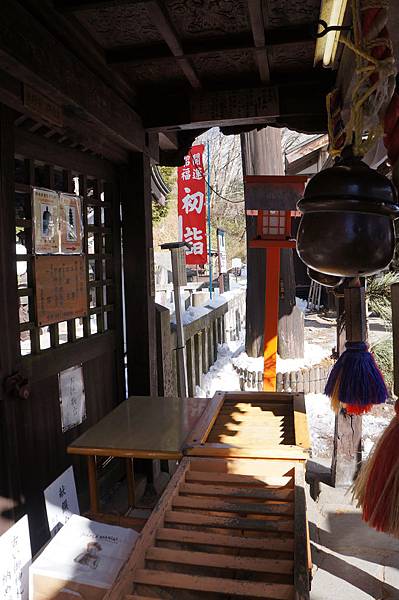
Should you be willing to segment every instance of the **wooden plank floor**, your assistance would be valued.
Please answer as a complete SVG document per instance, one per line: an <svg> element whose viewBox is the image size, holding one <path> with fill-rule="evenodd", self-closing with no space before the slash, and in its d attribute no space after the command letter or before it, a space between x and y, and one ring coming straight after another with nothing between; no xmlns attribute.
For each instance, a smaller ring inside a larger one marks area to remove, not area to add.
<svg viewBox="0 0 399 600"><path fill-rule="evenodd" d="M260 598L281 600L308 599L306 593L300 596L295 588L296 574L298 567L296 557L298 526L296 519L305 519L303 510L297 508L297 469L304 469L298 462L268 460L200 458L189 457L183 460L156 508L147 523L128 562L111 591L106 596L107 600L140 600L155 598L178 600L210 599L215 600Z"/></svg>

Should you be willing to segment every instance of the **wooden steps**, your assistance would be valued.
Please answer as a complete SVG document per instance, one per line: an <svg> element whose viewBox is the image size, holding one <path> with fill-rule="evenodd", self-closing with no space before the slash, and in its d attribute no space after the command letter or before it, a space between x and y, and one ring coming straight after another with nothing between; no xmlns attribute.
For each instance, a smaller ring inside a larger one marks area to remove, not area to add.
<svg viewBox="0 0 399 600"><path fill-rule="evenodd" d="M295 461L185 457L145 526L132 554L112 589L106 595L106 600L148 600L153 597L174 600L215 600L242 599L308 600L306 549L306 526L303 490L303 465Z"/></svg>
<svg viewBox="0 0 399 600"><path fill-rule="evenodd" d="M255 393L227 392L216 394L188 438L185 454L194 456L280 458L306 460L310 442L303 394Z"/></svg>

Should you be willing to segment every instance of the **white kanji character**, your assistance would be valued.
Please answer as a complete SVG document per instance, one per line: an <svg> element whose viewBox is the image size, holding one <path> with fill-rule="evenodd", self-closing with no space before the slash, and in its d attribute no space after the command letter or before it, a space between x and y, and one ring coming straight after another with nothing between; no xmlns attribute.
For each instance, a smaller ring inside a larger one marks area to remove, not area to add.
<svg viewBox="0 0 399 600"><path fill-rule="evenodd" d="M186 226L184 234L184 241L185 241L191 244L190 248L186 252L186 254L190 254L199 255L203 254L204 250L203 235L203 231L196 227L190 227Z"/></svg>
<svg viewBox="0 0 399 600"><path fill-rule="evenodd" d="M185 167L189 167L190 165L190 155L186 155L185 157L184 155L184 165Z"/></svg>
<svg viewBox="0 0 399 600"><path fill-rule="evenodd" d="M204 252L204 243L201 241L197 241L199 242L194 242L191 249L192 249L192 253L195 255L202 255Z"/></svg>
<svg viewBox="0 0 399 600"><path fill-rule="evenodd" d="M200 153L195 153L197 154L193 154L192 157L193 164L199 166L201 165L201 157Z"/></svg>
<svg viewBox="0 0 399 600"><path fill-rule="evenodd" d="M184 180L189 180L191 179L191 175L190 168L183 168L181 174L181 179Z"/></svg>
<svg viewBox="0 0 399 600"><path fill-rule="evenodd" d="M199 215L201 213L204 203L204 194L198 191L192 194L190 188L186 187L185 186L184 190L186 194L182 199L182 207L186 214L196 211Z"/></svg>
<svg viewBox="0 0 399 600"><path fill-rule="evenodd" d="M192 178L195 180L200 180L203 178L203 174L200 168L195 167L193 170L192 174Z"/></svg>

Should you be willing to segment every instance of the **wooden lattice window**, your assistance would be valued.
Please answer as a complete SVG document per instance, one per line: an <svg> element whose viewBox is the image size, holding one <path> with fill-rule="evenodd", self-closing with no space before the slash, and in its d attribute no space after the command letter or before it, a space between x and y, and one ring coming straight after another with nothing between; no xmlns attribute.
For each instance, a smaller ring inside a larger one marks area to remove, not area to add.
<svg viewBox="0 0 399 600"><path fill-rule="evenodd" d="M114 328L115 290L113 259L113 243L114 223L112 184L100 178L95 178L72 170L68 170L17 155L15 159L15 194L17 257L20 333L20 346L22 355L37 354L44 350L104 332ZM79 194L83 200L82 206L84 234L83 251L86 256L86 279L88 294L88 316L69 320L42 327L36 326L35 311L35 290L33 244L33 227L31 201L31 191L33 186L44 187L58 191Z"/></svg>
<svg viewBox="0 0 399 600"><path fill-rule="evenodd" d="M258 235L262 238L282 238L290 235L290 211L270 210L262 210L260 213L261 219L258 220Z"/></svg>

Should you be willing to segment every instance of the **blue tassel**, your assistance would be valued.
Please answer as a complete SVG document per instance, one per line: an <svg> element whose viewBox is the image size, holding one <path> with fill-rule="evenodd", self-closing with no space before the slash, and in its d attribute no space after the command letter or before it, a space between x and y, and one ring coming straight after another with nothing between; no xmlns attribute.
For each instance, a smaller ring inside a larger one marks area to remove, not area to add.
<svg viewBox="0 0 399 600"><path fill-rule="evenodd" d="M368 410L371 405L384 403L388 397L388 391L381 372L378 367L373 356L368 350L367 344L363 342L346 342L346 349L339 358L333 368L329 376L325 389L325 394L332 398L335 386L339 379L338 392L338 397L340 402L349 406L356 406L360 409L353 412L364 412Z"/></svg>

